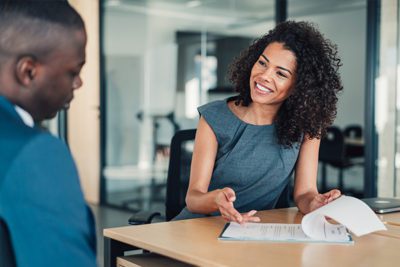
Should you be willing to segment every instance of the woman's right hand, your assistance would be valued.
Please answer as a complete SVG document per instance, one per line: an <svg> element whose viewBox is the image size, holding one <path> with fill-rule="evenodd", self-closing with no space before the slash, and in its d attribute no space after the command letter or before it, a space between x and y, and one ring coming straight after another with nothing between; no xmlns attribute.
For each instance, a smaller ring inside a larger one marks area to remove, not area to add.
<svg viewBox="0 0 400 267"><path fill-rule="evenodd" d="M259 222L261 218L253 216L257 211L253 210L243 214L240 214L234 207L233 203L236 199L235 191L228 187L226 187L218 191L216 198L215 196L215 201L218 208L220 212L222 217L227 221L231 221L236 222L240 224L244 224L246 222Z"/></svg>

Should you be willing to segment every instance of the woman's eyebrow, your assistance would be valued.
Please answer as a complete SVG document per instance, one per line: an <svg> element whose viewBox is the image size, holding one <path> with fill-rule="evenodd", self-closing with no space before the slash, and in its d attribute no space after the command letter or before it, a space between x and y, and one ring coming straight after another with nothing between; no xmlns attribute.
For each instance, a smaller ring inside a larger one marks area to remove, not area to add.
<svg viewBox="0 0 400 267"><path fill-rule="evenodd" d="M290 70L285 68L281 66L277 66L277 68L281 69L285 71L286 71L292 75L293 75L291 71ZM270 60L263 54L260 55L268 62L270 62Z"/></svg>

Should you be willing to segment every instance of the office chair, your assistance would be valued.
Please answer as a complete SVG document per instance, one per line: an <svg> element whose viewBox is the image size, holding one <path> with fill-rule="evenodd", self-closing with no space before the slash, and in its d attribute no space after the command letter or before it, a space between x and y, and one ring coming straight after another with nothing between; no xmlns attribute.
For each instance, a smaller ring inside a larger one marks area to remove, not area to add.
<svg viewBox="0 0 400 267"><path fill-rule="evenodd" d="M349 125L344 129L343 133L345 137L354 138L361 138L362 136L362 127L359 125L355 125L355 124L353 125Z"/></svg>
<svg viewBox="0 0 400 267"><path fill-rule="evenodd" d="M187 130L181 130L176 132L171 140L170 151L170 155L167 179L166 198L165 209L166 215L165 220L169 221L177 215L184 208L186 192L188 187L192 152L186 148L186 143L194 141L196 130L194 129ZM129 223L134 225L151 223L154 220L159 220L160 214L159 212L140 211L131 216Z"/></svg>
<svg viewBox="0 0 400 267"><path fill-rule="evenodd" d="M285 187L280 196L275 206L275 209L287 208L293 206L292 203L294 202L293 199L293 187L289 182Z"/></svg>
<svg viewBox="0 0 400 267"><path fill-rule="evenodd" d="M12 267L16 266L16 262L12 244L11 241L9 233L8 228L5 222L0 217L0 266Z"/></svg>
<svg viewBox="0 0 400 267"><path fill-rule="evenodd" d="M194 141L196 132L196 129L190 129L188 130L182 130L177 132L172 139L170 150L170 157L167 182L166 205L166 220L168 221L174 218L186 205L185 201L186 193L188 188L192 155L192 151L187 149L185 145L189 142Z"/></svg>
<svg viewBox="0 0 400 267"><path fill-rule="evenodd" d="M349 125L344 129L343 133L345 137L345 138L352 139L360 139L360 141L363 137L362 128L360 125ZM362 145L346 144L346 141L345 144L346 150L345 152L347 157L353 158L362 157L364 156L364 146Z"/></svg>
<svg viewBox="0 0 400 267"><path fill-rule="evenodd" d="M338 127L332 126L328 127L326 136L322 138L319 151L319 161L322 162L322 191L326 192L327 188L326 173L326 168L327 164L339 170L338 178L338 188L344 192L343 171L348 168L358 165L360 163L353 162L350 157L347 157L345 147L344 136L341 130Z"/></svg>

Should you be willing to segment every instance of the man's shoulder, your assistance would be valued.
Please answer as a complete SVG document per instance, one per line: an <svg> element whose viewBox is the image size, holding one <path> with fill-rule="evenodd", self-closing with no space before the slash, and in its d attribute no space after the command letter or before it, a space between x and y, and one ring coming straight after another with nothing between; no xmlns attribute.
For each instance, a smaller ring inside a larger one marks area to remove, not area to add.
<svg viewBox="0 0 400 267"><path fill-rule="evenodd" d="M14 120L9 120L5 121L0 119L0 124L5 126L0 128L0 150L4 153L14 153L22 150L26 145L39 139L53 140L57 138L51 136L47 131L41 130L37 128L32 128L18 121Z"/></svg>
<svg viewBox="0 0 400 267"><path fill-rule="evenodd" d="M38 159L45 158L49 160L62 158L69 157L70 153L68 147L63 141L49 133L44 131L40 131L35 134L29 137L27 141L18 153L20 157L27 159L31 159L37 161Z"/></svg>
<svg viewBox="0 0 400 267"><path fill-rule="evenodd" d="M20 153L31 155L35 158L45 158L51 160L56 160L61 159L66 157L71 158L70 151L65 142L47 132L41 132L32 138L31 138L29 142L25 145L24 150Z"/></svg>
<svg viewBox="0 0 400 267"><path fill-rule="evenodd" d="M0 128L0 141L3 140L5 141L13 139L13 140L22 139L19 141L26 141L30 137L34 136L40 132L38 129L32 128L24 124L22 120L16 112L12 112L3 107L0 106L0 123L3 127Z"/></svg>
<svg viewBox="0 0 400 267"><path fill-rule="evenodd" d="M0 132L0 177L3 177L17 157L24 155L31 155L33 159L36 155L45 153L47 151L53 150L57 147L59 151L66 150L63 142L49 133L36 128L32 128L22 124L17 121L9 120L5 121L0 119L0 125L5 125L5 127L1 127ZM50 153L48 156L51 157Z"/></svg>

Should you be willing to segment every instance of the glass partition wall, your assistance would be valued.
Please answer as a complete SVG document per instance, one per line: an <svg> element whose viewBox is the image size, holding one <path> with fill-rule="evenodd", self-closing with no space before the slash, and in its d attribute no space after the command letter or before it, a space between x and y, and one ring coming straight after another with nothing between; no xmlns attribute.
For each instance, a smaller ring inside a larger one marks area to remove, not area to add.
<svg viewBox="0 0 400 267"><path fill-rule="evenodd" d="M168 165L170 140L176 130L196 127L198 119L197 106L213 100L225 98L234 94L225 77L228 66L234 57L254 40L275 26L275 0L253 0L249 1L229 0L209 1L145 0L102 0L103 67L104 71L103 110L104 167L102 171L104 188L102 200L107 204L133 210L149 210L164 213L165 187ZM366 83L366 64L367 0L287 0L287 19L314 21L326 36L338 45L343 64L341 73L345 90L340 97L335 125L342 129L350 125L364 126L364 103ZM359 196L363 196L364 170L362 163L358 166L345 171L344 181L345 193ZM337 169L329 168L328 173L328 187L337 187Z"/></svg>
<svg viewBox="0 0 400 267"><path fill-rule="evenodd" d="M179 129L195 128L198 120L197 106L213 100L225 98L234 94L232 88L225 78L228 65L239 52L250 44L252 40L266 32L274 26L274 0L264 1L237 1L233 0L217 1L180 1L172 0L164 1L104 0L102 4L104 84L104 138L105 166L103 170L104 190L103 200L108 204L134 210L149 210L164 213L165 187L169 156L169 143L175 131Z"/></svg>
<svg viewBox="0 0 400 267"><path fill-rule="evenodd" d="M339 99L337 116L334 125L342 129L356 125L361 126L363 134L358 141L363 144L364 156L360 158L365 167L354 167L345 171L343 193L363 197L400 197L400 122L399 118L400 98L400 0L337 0L333 1L323 0L317 2L312 0L288 0L288 19L315 21L323 33L338 45L339 51L343 65L341 72L344 90ZM328 183L330 188L337 187L337 168L328 168Z"/></svg>
<svg viewBox="0 0 400 267"><path fill-rule="evenodd" d="M288 20L303 20L315 23L323 34L338 46L338 52L343 65L340 70L343 86L343 92L339 95L339 99L337 109L337 115L335 120L333 126L340 128L341 132L345 135L346 129L351 129L348 127L357 127L362 133L365 128L364 124L365 118L364 112L366 58L367 10L367 1L363 0L322 0L318 1L306 0L288 0ZM341 167L343 172L343 187L339 189L345 194L359 197L363 197L364 185L364 151L366 145L362 137L355 140L354 144L349 144L352 140L345 138L345 151L351 148L355 151L354 156L350 159L355 164L351 167L339 166L333 162L333 164L327 164L326 185L327 189L335 188L339 188L339 172ZM320 162L319 167L319 185L322 186L322 165ZM338 155L339 159L343 155Z"/></svg>

